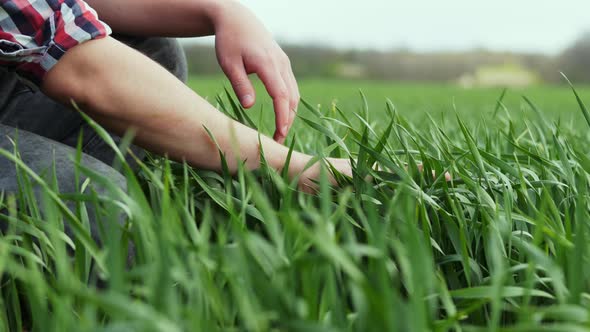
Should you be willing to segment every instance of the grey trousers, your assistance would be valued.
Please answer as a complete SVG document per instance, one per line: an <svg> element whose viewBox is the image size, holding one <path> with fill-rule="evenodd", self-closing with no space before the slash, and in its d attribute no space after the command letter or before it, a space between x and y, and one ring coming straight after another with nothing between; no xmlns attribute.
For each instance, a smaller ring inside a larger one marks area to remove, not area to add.
<svg viewBox="0 0 590 332"><path fill-rule="evenodd" d="M55 161L57 182L61 193L75 192L75 170L71 157L74 154L79 135L82 134L82 163L96 172L112 179L122 188L126 189L126 179L111 167L115 154L90 127L77 112L50 99L41 92L21 83L15 73L0 69L0 148L10 151L14 150L11 139L16 140L20 156L24 163L37 173L44 173L51 169ZM185 83L187 78L187 68L185 55L177 40L165 38L144 38L121 36L114 37L136 49L154 60ZM0 156L0 192L18 192L15 163ZM97 221L94 216L89 215L92 237L100 243ZM141 157L144 153L142 149L132 146L134 154ZM6 224L0 223L0 229L6 229ZM119 137L111 135L116 142L120 141Z"/></svg>

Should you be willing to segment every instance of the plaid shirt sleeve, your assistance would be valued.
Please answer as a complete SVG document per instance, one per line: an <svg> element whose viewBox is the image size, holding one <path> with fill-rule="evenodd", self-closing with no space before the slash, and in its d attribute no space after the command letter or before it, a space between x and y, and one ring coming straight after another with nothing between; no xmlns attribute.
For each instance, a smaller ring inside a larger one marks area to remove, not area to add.
<svg viewBox="0 0 590 332"><path fill-rule="evenodd" d="M106 37L111 33L110 27L99 20L95 11L82 0L0 0L0 66L10 67L16 70L19 75L38 85L42 82L45 75L69 49L86 41Z"/></svg>

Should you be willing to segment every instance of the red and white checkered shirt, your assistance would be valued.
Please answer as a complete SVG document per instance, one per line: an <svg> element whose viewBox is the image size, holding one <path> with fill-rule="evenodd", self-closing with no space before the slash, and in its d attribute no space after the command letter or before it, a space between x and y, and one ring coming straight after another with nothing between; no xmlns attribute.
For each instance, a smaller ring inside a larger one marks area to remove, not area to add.
<svg viewBox="0 0 590 332"><path fill-rule="evenodd" d="M110 27L98 19L97 14L88 4L81 0L0 0L0 66L10 67L16 70L18 74L36 84L40 84L46 74L69 49L86 41L106 37L111 33Z"/></svg>

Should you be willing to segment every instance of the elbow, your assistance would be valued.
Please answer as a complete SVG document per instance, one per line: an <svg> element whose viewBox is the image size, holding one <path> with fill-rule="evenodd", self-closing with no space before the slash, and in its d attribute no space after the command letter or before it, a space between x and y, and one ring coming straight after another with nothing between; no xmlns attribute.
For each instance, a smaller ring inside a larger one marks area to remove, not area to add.
<svg viewBox="0 0 590 332"><path fill-rule="evenodd" d="M105 98L103 88L106 84L104 74L104 68L101 68L101 63L95 59L92 48L96 47L95 43L105 40L99 40L97 41L91 41L75 47L70 50L60 59L56 65L47 72L41 85L41 91L51 98L63 104L70 106L74 103L82 110L90 110L95 111L100 109L99 104L104 106Z"/></svg>
<svg viewBox="0 0 590 332"><path fill-rule="evenodd" d="M42 92L51 98L65 105L71 105L74 103L80 107L84 107L92 102L92 97L90 92L86 87L86 77L79 70L65 62L60 61L46 74L41 85Z"/></svg>

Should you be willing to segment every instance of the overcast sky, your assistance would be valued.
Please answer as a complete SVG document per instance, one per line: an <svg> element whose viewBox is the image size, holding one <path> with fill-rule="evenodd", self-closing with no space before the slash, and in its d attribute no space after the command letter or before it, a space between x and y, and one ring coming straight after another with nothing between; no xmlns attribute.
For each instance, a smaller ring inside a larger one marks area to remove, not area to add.
<svg viewBox="0 0 590 332"><path fill-rule="evenodd" d="M530 51L554 54L571 44L582 32L590 31L590 0L478 0L367 0L359 1L337 0L240 0L254 11L278 40L287 42L324 44L339 47L370 48L386 49L403 47L420 51L447 50L462 50L483 47L495 50Z"/></svg>

